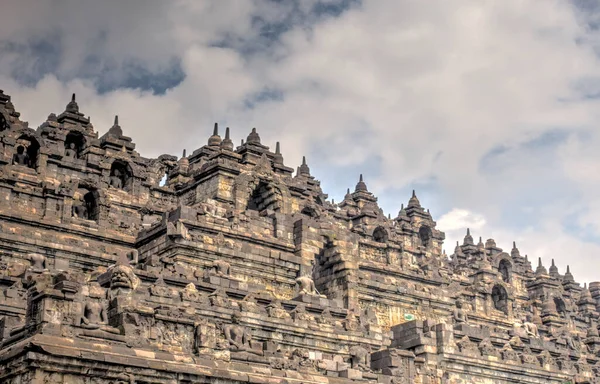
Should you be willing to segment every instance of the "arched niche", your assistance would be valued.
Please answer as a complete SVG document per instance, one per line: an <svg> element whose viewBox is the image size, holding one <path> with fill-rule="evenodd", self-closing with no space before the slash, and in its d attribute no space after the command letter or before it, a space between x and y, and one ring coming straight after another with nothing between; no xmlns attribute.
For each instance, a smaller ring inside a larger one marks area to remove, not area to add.
<svg viewBox="0 0 600 384"><path fill-rule="evenodd" d="M15 147L15 152L12 159L13 164L24 166L34 169L37 167L40 148L40 144L38 142L34 137L26 135L22 135L17 139Z"/></svg>
<svg viewBox="0 0 600 384"><path fill-rule="evenodd" d="M562 316L564 316L567 312L566 305L563 299L559 297L554 296L553 298L556 308L558 314Z"/></svg>
<svg viewBox="0 0 600 384"><path fill-rule="evenodd" d="M7 130L11 127L10 126L8 123L8 121L2 113L0 113L0 132L2 132Z"/></svg>
<svg viewBox="0 0 600 384"><path fill-rule="evenodd" d="M495 284L492 290L492 298L493 304L495 309L500 311L508 315L508 294L505 288L499 284Z"/></svg>
<svg viewBox="0 0 600 384"><path fill-rule="evenodd" d="M253 190L248 200L248 203L246 209L249 210L262 211L267 209L275 211L280 211L282 207L282 200L281 191L273 183L269 183L261 180Z"/></svg>
<svg viewBox="0 0 600 384"><path fill-rule="evenodd" d="M499 272L501 275L503 281L507 283L511 282L512 275L511 277L512 271L512 264L506 259L502 259L499 263L498 268Z"/></svg>
<svg viewBox="0 0 600 384"><path fill-rule="evenodd" d="M320 215L319 214L315 208L310 206L307 206L302 209L301 214L305 215L312 218L316 218Z"/></svg>
<svg viewBox="0 0 600 384"><path fill-rule="evenodd" d="M422 246L427 247L431 246L432 244L433 233L430 227L426 225L423 225L419 228L418 235Z"/></svg>
<svg viewBox="0 0 600 384"><path fill-rule="evenodd" d="M80 157L80 153L85 147L86 140L83 134L79 132L75 131L71 131L66 137L65 142L65 157L72 158L76 159Z"/></svg>
<svg viewBox="0 0 600 384"><path fill-rule="evenodd" d="M388 233L386 229L380 226L373 231L373 240L380 243L387 243L389 237Z"/></svg>
<svg viewBox="0 0 600 384"><path fill-rule="evenodd" d="M110 186L118 189L122 189L126 191L130 191L132 187L133 179L133 173L129 164L122 160L117 159L113 161L110 172L109 183Z"/></svg>
<svg viewBox="0 0 600 384"><path fill-rule="evenodd" d="M72 215L77 218L87 220L98 221L99 217L99 194L97 190L92 188L80 187L75 193L73 198Z"/></svg>

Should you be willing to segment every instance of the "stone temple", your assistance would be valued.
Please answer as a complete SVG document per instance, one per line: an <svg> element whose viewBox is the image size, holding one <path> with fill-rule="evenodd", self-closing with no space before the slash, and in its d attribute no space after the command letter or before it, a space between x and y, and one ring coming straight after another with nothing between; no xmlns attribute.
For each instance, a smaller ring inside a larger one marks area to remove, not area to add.
<svg viewBox="0 0 600 384"><path fill-rule="evenodd" d="M36 130L21 120L9 96L0 91L0 382L14 384L39 383L125 384L226 383L383 383L387 384L532 383L600 383L600 338L598 329L600 282L581 287L568 270L562 275L554 264L547 270L539 260L535 270L514 244L507 253L491 239L475 241L469 232L449 257L442 250L444 235L414 193L395 218L385 217L363 179L337 204L327 198L305 161L295 171L286 165L278 144L272 152L254 128L240 146L234 146L227 129L222 138L216 125L206 145L179 159L166 154L154 159L141 157L117 119L101 138L79 108L74 95L60 115L51 114Z"/></svg>

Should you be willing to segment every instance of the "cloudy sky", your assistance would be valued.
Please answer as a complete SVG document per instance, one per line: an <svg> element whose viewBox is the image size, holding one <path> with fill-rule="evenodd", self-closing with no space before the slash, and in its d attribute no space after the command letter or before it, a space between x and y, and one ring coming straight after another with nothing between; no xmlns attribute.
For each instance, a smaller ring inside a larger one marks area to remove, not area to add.
<svg viewBox="0 0 600 384"><path fill-rule="evenodd" d="M360 172L385 211L395 217L402 203L406 203L413 188L447 235L446 249L450 254L469 226L475 237L495 238L499 246L510 251L512 240L532 259L542 258L547 268L554 257L562 274L568 263L579 282L600 280L600 3L595 0L295 0L133 1L3 0L0 17L0 84L30 126L38 127L51 112L61 113L74 91L81 108L101 134L109 128L116 113L126 134L133 137L141 154L149 157L167 153L179 155L184 147L190 151L206 143L214 121L231 128L235 144L256 126L264 144L272 146L280 140L286 164L296 168L303 154L328 195L340 202L347 187L354 188Z"/></svg>

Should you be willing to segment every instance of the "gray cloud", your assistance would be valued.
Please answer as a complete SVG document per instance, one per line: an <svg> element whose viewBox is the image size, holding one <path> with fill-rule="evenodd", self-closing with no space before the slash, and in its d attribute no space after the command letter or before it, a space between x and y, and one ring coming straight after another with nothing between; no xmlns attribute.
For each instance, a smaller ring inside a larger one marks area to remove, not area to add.
<svg viewBox="0 0 600 384"><path fill-rule="evenodd" d="M7 1L12 18L0 23L0 56L0 83L14 98L16 106L33 125L41 123L50 112L61 112L73 91L77 92L80 106L101 133L110 127L113 114L119 114L124 131L135 139L142 154L179 153L184 146L191 150L205 143L214 120L231 126L237 143L255 126L268 146L280 139L287 165L297 166L303 154L308 155L309 165L331 195L339 201L348 186L353 188L361 172L387 212L396 213L415 185L421 200L448 230L449 250L456 239L462 239L465 225L507 247L516 239L525 254L557 259L557 264L573 263L572 269L581 280L600 279L589 266L600 266L591 256L600 251L597 239L600 229L595 220L600 214L598 163L599 79L597 9L583 3L573 4L559 0L510 2L436 1L234 1L202 2L180 0L175 2L47 2Z"/></svg>

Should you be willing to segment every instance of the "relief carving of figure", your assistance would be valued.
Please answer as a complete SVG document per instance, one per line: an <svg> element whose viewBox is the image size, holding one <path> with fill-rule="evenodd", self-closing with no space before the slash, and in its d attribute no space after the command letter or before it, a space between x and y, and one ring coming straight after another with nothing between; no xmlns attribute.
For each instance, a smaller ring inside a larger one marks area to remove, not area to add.
<svg viewBox="0 0 600 384"><path fill-rule="evenodd" d="M225 337L229 344L229 349L233 352L247 352L258 355L262 355L265 353L261 350L253 349L251 345L252 335L240 324L241 314L235 311L232 315L232 323L224 326L223 329Z"/></svg>
<svg viewBox="0 0 600 384"><path fill-rule="evenodd" d="M35 271L41 271L46 269L46 257L40 254L36 253L29 253L28 257L31 263L31 268Z"/></svg>
<svg viewBox="0 0 600 384"><path fill-rule="evenodd" d="M301 304L299 304L291 313L291 315L294 321L306 321L311 322L315 320L314 316L307 312L305 306Z"/></svg>
<svg viewBox="0 0 600 384"><path fill-rule="evenodd" d="M278 300L274 300L266 307L269 317L281 319L288 319L290 318L290 314L283 308L280 301Z"/></svg>
<svg viewBox="0 0 600 384"><path fill-rule="evenodd" d="M200 301L202 297L200 293L197 289L194 283L188 283L184 289L181 293L182 300L196 302Z"/></svg>
<svg viewBox="0 0 600 384"><path fill-rule="evenodd" d="M87 208L84 202L80 201L74 201L72 209L72 214L74 218L88 219L88 213Z"/></svg>
<svg viewBox="0 0 600 384"><path fill-rule="evenodd" d="M325 297L319 293L316 289L314 281L309 275L305 275L297 278L295 281L298 287L299 294L313 295L320 296Z"/></svg>
<svg viewBox="0 0 600 384"><path fill-rule="evenodd" d="M128 294L139 286L140 282L139 278L136 275L125 255L110 269L110 291L112 295Z"/></svg>
<svg viewBox="0 0 600 384"><path fill-rule="evenodd" d="M344 321L344 328L348 331L354 331L358 330L360 326L360 322L358 318L354 312L354 310L349 310L347 314L346 318Z"/></svg>
<svg viewBox="0 0 600 384"><path fill-rule="evenodd" d="M65 150L65 155L67 158L76 159L77 159L77 152L75 147L75 143L70 143L68 147Z"/></svg>
<svg viewBox="0 0 600 384"><path fill-rule="evenodd" d="M257 303L253 293L249 293L249 294L245 296L243 300L239 303L239 305L242 311L251 312L255 312L255 313L260 311L260 307Z"/></svg>
<svg viewBox="0 0 600 384"><path fill-rule="evenodd" d="M221 289L217 289L209 295L209 300L212 306L227 307L229 306L229 300L227 294Z"/></svg>
<svg viewBox="0 0 600 384"><path fill-rule="evenodd" d="M539 338L539 334L537 325L534 324L532 319L532 315L528 314L524 323L523 322L523 327L527 335L531 337L538 338Z"/></svg>
<svg viewBox="0 0 600 384"><path fill-rule="evenodd" d="M221 277L229 277L231 268L229 263L223 260L214 260L208 272L209 276L210 275Z"/></svg>
<svg viewBox="0 0 600 384"><path fill-rule="evenodd" d="M291 359L295 364L292 365L297 365L297 369L304 370L310 370L314 369L314 362L310 358L310 354L308 350L304 348L297 348L292 351Z"/></svg>
<svg viewBox="0 0 600 384"><path fill-rule="evenodd" d="M469 322L468 321L468 316L466 312L464 310L462 301L458 300L456 302L456 307L454 310L453 319L455 324L460 324Z"/></svg>
<svg viewBox="0 0 600 384"><path fill-rule="evenodd" d="M122 180L122 174L120 170L118 169L114 169L109 179L109 185L115 188L120 189L121 189L123 185Z"/></svg>
<svg viewBox="0 0 600 384"><path fill-rule="evenodd" d="M359 369L365 371L370 371L370 357L369 350L359 345L356 345L351 347L349 351L350 355L350 361L352 369Z"/></svg>
<svg viewBox="0 0 600 384"><path fill-rule="evenodd" d="M80 319L80 326L83 328L93 330L99 330L110 333L115 334L120 334L120 330L116 328L112 327L108 325L108 320L106 312L104 307L101 302L97 301L87 301L84 306L83 313Z"/></svg>

